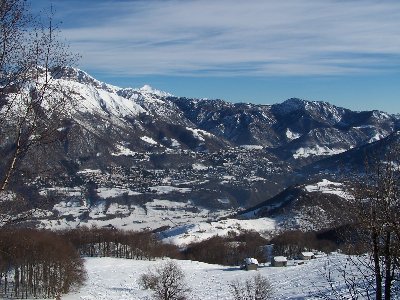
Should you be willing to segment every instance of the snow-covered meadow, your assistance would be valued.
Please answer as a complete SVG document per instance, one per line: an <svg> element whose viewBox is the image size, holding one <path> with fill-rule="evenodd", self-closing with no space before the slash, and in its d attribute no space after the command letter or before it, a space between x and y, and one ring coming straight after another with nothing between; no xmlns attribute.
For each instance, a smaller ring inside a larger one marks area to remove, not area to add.
<svg viewBox="0 0 400 300"><path fill-rule="evenodd" d="M178 226L171 228L160 233L159 236L164 242L174 244L180 246L184 246L194 242L199 242L215 236L225 236L230 232L234 232L239 233L243 231L250 230L256 231L266 236L275 231L276 229L276 224L274 220L269 218L247 219L242 220L231 218L227 218L219 221L201 222Z"/></svg>
<svg viewBox="0 0 400 300"><path fill-rule="evenodd" d="M243 281L257 274L264 276L272 283L274 294L274 299L321 299L321 293L328 296L333 294L328 277L338 281L332 285L342 296L346 296L347 290L342 277L337 273L338 268L346 265L347 257L339 254L332 254L298 264L289 261L288 267L271 267L267 265L261 265L257 271L247 271L241 270L237 267L230 267L203 263L195 261L186 261L180 260L176 261L185 273L187 283L191 290L191 299L214 300L218 299L223 300L233 299L230 293L230 285L233 280ZM164 262L163 260L149 261L131 260L112 258L86 258L85 263L88 274L88 280L80 290L62 297L66 300L80 299L84 300L143 299L150 299L151 291L141 289L138 283L139 276L149 269ZM329 267L332 272L327 272Z"/></svg>

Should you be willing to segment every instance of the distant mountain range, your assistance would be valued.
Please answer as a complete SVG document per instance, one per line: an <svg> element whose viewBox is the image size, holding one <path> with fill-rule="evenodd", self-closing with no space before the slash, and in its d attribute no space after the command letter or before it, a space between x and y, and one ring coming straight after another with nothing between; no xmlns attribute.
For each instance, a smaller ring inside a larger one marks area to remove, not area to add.
<svg viewBox="0 0 400 300"><path fill-rule="evenodd" d="M293 98L279 104L261 105L179 97L145 86L138 89L116 87L99 81L79 69L65 67L52 81L67 91L74 104L63 127L59 128L60 138L46 153L46 172L38 176L28 161L24 169L31 169L31 178L24 172L25 184L19 191L33 200L47 203L36 222L41 226L58 227L97 224L104 225L151 228L181 224L189 220L194 213L225 215L239 209L246 209L270 201L274 202L283 190L290 186L322 178L335 179L339 165L357 165L365 153L397 140L400 127L400 116L377 111L356 112L327 103ZM158 212L155 224L150 225L148 215ZM171 207L180 212L172 217L160 212L170 212ZM258 209L256 216L268 215L269 209Z"/></svg>

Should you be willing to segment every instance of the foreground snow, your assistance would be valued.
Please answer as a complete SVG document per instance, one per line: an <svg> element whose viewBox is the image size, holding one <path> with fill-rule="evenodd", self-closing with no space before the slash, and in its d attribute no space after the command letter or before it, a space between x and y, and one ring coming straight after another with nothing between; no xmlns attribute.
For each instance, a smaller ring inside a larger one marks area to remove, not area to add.
<svg viewBox="0 0 400 300"><path fill-rule="evenodd" d="M326 266L338 263L342 264L347 258L342 255L335 254L308 261L301 265L293 265L281 268L277 267L261 266L258 271L244 271L236 267L228 267L192 261L177 261L180 267L184 270L188 284L192 291L192 299L212 300L219 299L231 299L229 284L236 279L240 281L253 276L258 273L268 278L273 286L275 299L317 299L319 293L330 294L331 290L326 275ZM85 262L88 274L88 279L85 285L77 292L62 297L67 300L80 299L89 300L114 299L146 299L151 295L150 291L142 290L138 284L138 277L149 268L162 263L162 261L141 261L111 258L87 258ZM344 285L335 285L339 291ZM340 293L344 295L346 291Z"/></svg>

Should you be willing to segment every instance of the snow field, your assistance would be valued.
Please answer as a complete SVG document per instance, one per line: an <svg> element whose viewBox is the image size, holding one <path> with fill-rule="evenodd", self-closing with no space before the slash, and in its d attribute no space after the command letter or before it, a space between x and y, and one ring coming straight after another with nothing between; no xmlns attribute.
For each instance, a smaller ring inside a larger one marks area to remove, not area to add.
<svg viewBox="0 0 400 300"><path fill-rule="evenodd" d="M78 226L86 226L90 227L93 225L100 227L111 225L119 229L132 230L155 229L164 226L176 226L180 229L184 226L191 224L201 224L209 219L214 220L233 212L228 210L214 211L212 212L206 209L197 208L190 201L186 202L177 202L159 199L155 199L146 203L145 206L131 205L131 206L113 203L107 207L106 200L98 201L98 203L89 208L86 204L79 201L62 201L54 206L54 211L58 216L58 218L52 219L40 219L40 227L54 230L74 228ZM119 195L125 192L129 194L136 192L130 190L118 188L100 190L103 196L108 196ZM85 212L89 213L91 219L87 220L81 220L80 217ZM185 188L176 188L175 192L185 193ZM157 185L159 191L167 192L167 189ZM113 218L106 218L107 215L119 215ZM180 230L180 234L186 234L184 231ZM246 220L239 221L246 223ZM68 220L64 217L69 216Z"/></svg>
<svg viewBox="0 0 400 300"><path fill-rule="evenodd" d="M337 148L339 149L330 148L326 146L322 146L316 145L317 146L302 148L304 147L297 149L293 156L296 159L302 158L306 158L312 156L329 156L342 153L346 151L348 149Z"/></svg>
<svg viewBox="0 0 400 300"><path fill-rule="evenodd" d="M319 192L328 194L332 194L336 195L345 199L354 199L352 198L354 197L344 190L344 187L342 183L334 182L330 181L326 179L322 179L321 181L311 185L307 185L304 187L307 192Z"/></svg>
<svg viewBox="0 0 400 300"><path fill-rule="evenodd" d="M293 140L298 138L302 135L301 134L294 132L292 132L288 127L286 131L286 136L289 140Z"/></svg>
<svg viewBox="0 0 400 300"><path fill-rule="evenodd" d="M244 220L232 219L228 219L211 222L201 222L183 225L184 226L177 226L163 232L162 232L160 236L164 242L171 243L180 246L184 246L194 242L199 242L217 235L222 236L227 235L229 231L233 231L239 233L244 230L254 230L258 232L273 232L276 228L276 224L274 220L269 218L261 218L257 219Z"/></svg>
<svg viewBox="0 0 400 300"><path fill-rule="evenodd" d="M208 264L194 261L176 260L178 264L186 274L186 281L191 290L192 300L225 300L232 299L230 292L230 283L234 280L242 281L252 277L257 274L264 276L271 282L274 292L274 299L286 300L303 299L316 299L320 293L331 294L331 290L326 275L325 266L332 260L341 263L347 258L343 255L334 254L329 257L325 256L306 262L301 265L293 265L293 261L288 267L278 267L262 266L256 271L245 271L235 267ZM149 261L142 261L112 258L86 258L85 263L88 274L88 280L80 290L64 296L63 300L97 300L150 299L151 291L141 289L138 283L139 276L149 269L163 262L163 260ZM343 287L343 283L335 286L339 289ZM340 280L340 276L334 280Z"/></svg>
<svg viewBox="0 0 400 300"><path fill-rule="evenodd" d="M186 131L187 130L191 132L192 132L193 137L199 140L200 141L204 142L205 140L204 136L211 137L213 137L214 136L210 133L206 131L199 129L192 128L188 127L186 127Z"/></svg>

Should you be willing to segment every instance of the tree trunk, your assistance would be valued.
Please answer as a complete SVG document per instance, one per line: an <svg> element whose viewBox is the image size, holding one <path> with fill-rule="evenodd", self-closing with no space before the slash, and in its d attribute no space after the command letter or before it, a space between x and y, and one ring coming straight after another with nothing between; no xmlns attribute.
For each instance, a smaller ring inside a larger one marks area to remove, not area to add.
<svg viewBox="0 0 400 300"><path fill-rule="evenodd" d="M391 233L388 229L386 232L385 243L385 251L384 255L385 259L385 300L390 300L391 298L392 275L392 256L390 252L391 240Z"/></svg>
<svg viewBox="0 0 400 300"><path fill-rule="evenodd" d="M372 237L373 249L374 270L375 275L376 291L376 300L382 300L382 278L380 266L380 258L379 247L378 242L379 244L378 237L379 239L377 232L376 234L376 229L373 229Z"/></svg>
<svg viewBox="0 0 400 300"><path fill-rule="evenodd" d="M5 191L8 186L10 179L12 175L15 170L17 161L21 153L21 146L22 132L22 128L20 127L18 131L18 135L16 144L16 148L15 150L10 164L6 171L6 173L2 182L0 191Z"/></svg>

